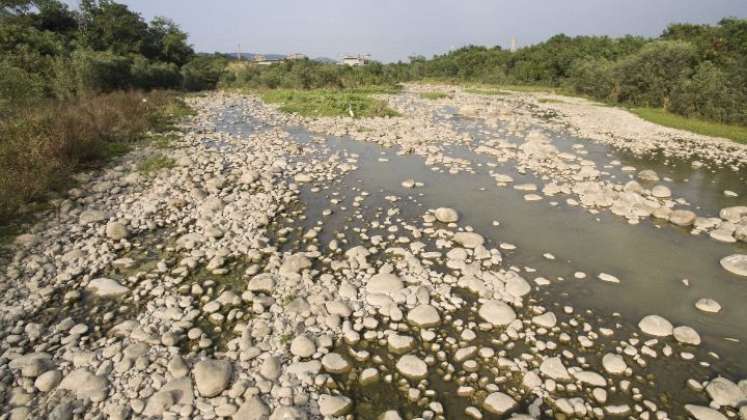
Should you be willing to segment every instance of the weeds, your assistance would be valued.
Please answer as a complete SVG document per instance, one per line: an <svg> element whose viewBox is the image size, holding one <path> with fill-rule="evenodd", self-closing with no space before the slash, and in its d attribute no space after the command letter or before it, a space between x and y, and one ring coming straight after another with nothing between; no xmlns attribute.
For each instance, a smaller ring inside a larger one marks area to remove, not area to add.
<svg viewBox="0 0 747 420"><path fill-rule="evenodd" d="M632 108L630 111L645 120L667 127L685 130L699 134L730 139L740 143L747 144L747 127L736 125L723 124L674 114L661 109L649 108Z"/></svg>
<svg viewBox="0 0 747 420"><path fill-rule="evenodd" d="M451 97L447 94L442 92L423 92L419 94L420 98L431 100L437 100L447 98Z"/></svg>
<svg viewBox="0 0 747 420"><path fill-rule="evenodd" d="M139 171L146 175L152 175L157 172L163 169L167 169L175 167L175 160L167 157L160 154L155 155L150 157L139 163L137 166L138 171Z"/></svg>
<svg viewBox="0 0 747 420"><path fill-rule="evenodd" d="M189 114L191 110L173 94L166 92L155 92L148 94L132 92L117 92L108 94L84 97L64 102L50 101L16 110L0 122L0 219L0 225L6 225L22 214L33 210L33 203L42 202L51 196L70 187L72 174L79 170L97 166L109 159L124 154L148 132L173 128L177 119Z"/></svg>
<svg viewBox="0 0 747 420"><path fill-rule="evenodd" d="M281 111L311 117L321 117L350 116L355 118L378 117L390 117L400 115L395 111L391 110L384 101L369 97L367 93L360 93L356 91L338 90L269 90L261 93L261 97L265 102L279 104Z"/></svg>

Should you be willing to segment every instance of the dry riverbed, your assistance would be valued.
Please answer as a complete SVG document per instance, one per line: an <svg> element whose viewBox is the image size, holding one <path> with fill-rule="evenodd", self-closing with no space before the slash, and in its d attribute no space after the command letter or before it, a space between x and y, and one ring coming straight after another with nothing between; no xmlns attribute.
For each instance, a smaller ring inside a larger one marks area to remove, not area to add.
<svg viewBox="0 0 747 420"><path fill-rule="evenodd" d="M197 111L168 155L176 164L151 176L136 172L137 162L154 152L141 148L106 170L80 175L79 184L41 221L16 239L0 273L4 292L0 309L0 392L6 418L171 418L296 419L589 418L628 417L646 419L747 419L747 304L747 147L651 125L626 112L575 99L532 94L474 95L448 86L410 86L400 95L382 96L402 117L374 119L327 118L307 119L281 113L253 97L219 92L190 100ZM417 94L439 90L449 95L432 101Z"/></svg>

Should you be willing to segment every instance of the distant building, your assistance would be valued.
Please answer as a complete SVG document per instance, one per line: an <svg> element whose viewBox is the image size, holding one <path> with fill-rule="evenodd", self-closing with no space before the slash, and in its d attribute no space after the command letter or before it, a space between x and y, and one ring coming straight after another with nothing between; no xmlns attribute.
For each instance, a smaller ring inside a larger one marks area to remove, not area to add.
<svg viewBox="0 0 747 420"><path fill-rule="evenodd" d="M288 55L286 58L286 60L302 60L307 59L307 56L303 54L299 53L295 53Z"/></svg>
<svg viewBox="0 0 747 420"><path fill-rule="evenodd" d="M512 37L511 46L510 52L516 52L517 50L517 42L515 37Z"/></svg>
<svg viewBox="0 0 747 420"><path fill-rule="evenodd" d="M258 54L254 56L253 63L259 65L270 65L283 62L285 60L278 58L267 58L263 55L262 54Z"/></svg>
<svg viewBox="0 0 747 420"><path fill-rule="evenodd" d="M339 63L340 65L357 66L361 66L367 64L370 60L370 55L347 55L342 57L341 61Z"/></svg>

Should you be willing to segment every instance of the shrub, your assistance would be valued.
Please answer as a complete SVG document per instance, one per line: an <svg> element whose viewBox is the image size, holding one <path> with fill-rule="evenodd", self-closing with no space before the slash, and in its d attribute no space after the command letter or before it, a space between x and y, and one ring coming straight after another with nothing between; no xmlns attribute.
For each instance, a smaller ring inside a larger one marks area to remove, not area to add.
<svg viewBox="0 0 747 420"><path fill-rule="evenodd" d="M710 119L724 123L747 123L747 116L744 109L740 104L744 104L747 100L744 95L744 87L734 83L735 79L711 62L707 61L698 66L692 78L682 80L672 94L671 110L676 113L687 116L693 116Z"/></svg>
<svg viewBox="0 0 747 420"><path fill-rule="evenodd" d="M135 88L149 90L158 88L167 89L180 89L182 82L182 78L179 67L175 64L148 60L142 57L135 57L130 70L131 85Z"/></svg>
<svg viewBox="0 0 747 420"><path fill-rule="evenodd" d="M216 88L225 70L228 60L221 56L216 56L202 55L196 57L191 61L183 66L181 70L183 88L189 91L196 91Z"/></svg>

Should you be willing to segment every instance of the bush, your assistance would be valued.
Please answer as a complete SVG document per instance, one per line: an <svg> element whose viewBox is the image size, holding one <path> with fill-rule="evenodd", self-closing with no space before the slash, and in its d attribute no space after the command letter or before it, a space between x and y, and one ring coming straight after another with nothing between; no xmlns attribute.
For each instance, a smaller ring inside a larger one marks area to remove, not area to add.
<svg viewBox="0 0 747 420"><path fill-rule="evenodd" d="M600 99L605 99L609 98L615 84L612 73L612 64L607 60L603 58L599 59L587 59L577 60L574 64L570 72L570 76L567 82L576 93L589 96Z"/></svg>
<svg viewBox="0 0 747 420"><path fill-rule="evenodd" d="M695 73L691 79L683 79L672 94L671 110L676 113L687 116L694 116L713 120L724 123L747 123L747 116L742 106L747 100L744 95L744 87L734 84L734 79L710 61L706 61L698 66Z"/></svg>
<svg viewBox="0 0 747 420"><path fill-rule="evenodd" d="M695 62L696 54L695 47L686 42L676 41L657 41L648 44L635 54L626 57L617 63L612 70L615 82L612 97L619 102L629 103L640 106L662 107L668 110L671 100L670 95L683 78L689 77Z"/></svg>
<svg viewBox="0 0 747 420"><path fill-rule="evenodd" d="M179 89L182 84L182 76L179 67L175 64L148 60L142 57L136 57L130 69L131 86L140 89L149 90L158 88L173 89Z"/></svg>
<svg viewBox="0 0 747 420"><path fill-rule="evenodd" d="M30 73L13 65L6 60L0 60L0 94L0 119L7 115L17 108L27 106L43 97L45 93L45 84L43 78L36 74Z"/></svg>
<svg viewBox="0 0 747 420"><path fill-rule="evenodd" d="M185 90L192 91L215 89L225 71L227 63L227 59L218 55L215 56L204 55L196 57L191 61L183 66L181 70L182 80L182 86Z"/></svg>
<svg viewBox="0 0 747 420"><path fill-rule="evenodd" d="M115 55L109 52L101 52L85 50L75 50L70 59L62 57L57 58L54 64L54 77L51 83L52 90L57 98L65 99L94 94L110 92L119 89L125 89L131 87L130 68L132 64L132 60L126 57Z"/></svg>

